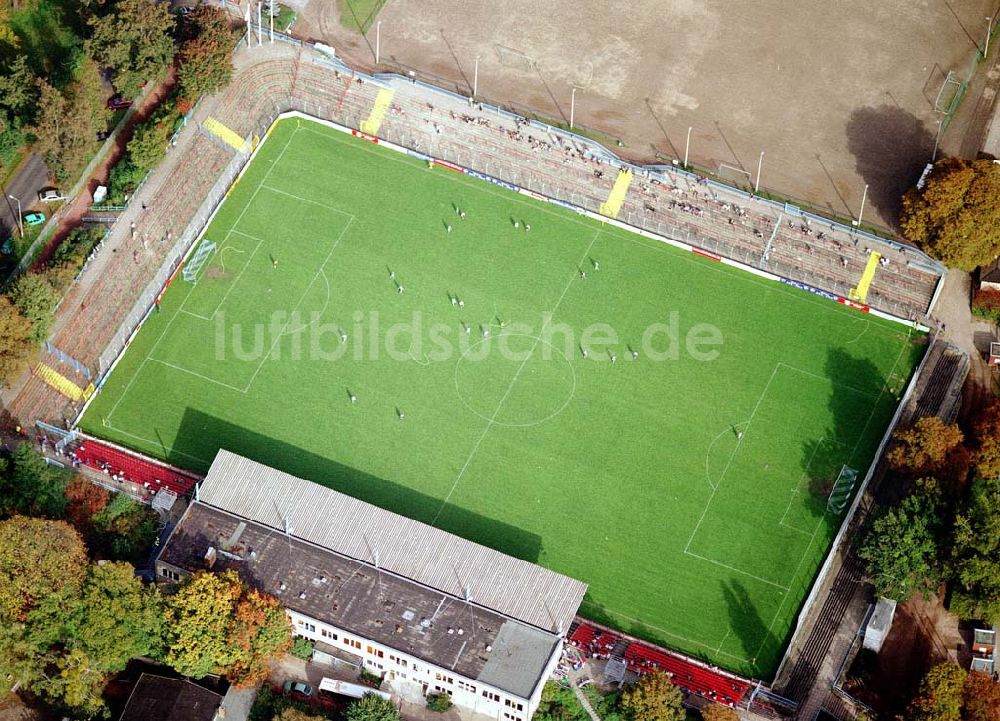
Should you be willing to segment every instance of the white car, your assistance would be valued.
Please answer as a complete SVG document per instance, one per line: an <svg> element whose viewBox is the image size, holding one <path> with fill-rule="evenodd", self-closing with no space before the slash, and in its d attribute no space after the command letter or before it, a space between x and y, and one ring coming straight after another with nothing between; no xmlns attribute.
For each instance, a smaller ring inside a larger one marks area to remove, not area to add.
<svg viewBox="0 0 1000 721"><path fill-rule="evenodd" d="M44 202L51 202L65 200L65 196L56 188L49 188L39 191L38 196L39 201Z"/></svg>

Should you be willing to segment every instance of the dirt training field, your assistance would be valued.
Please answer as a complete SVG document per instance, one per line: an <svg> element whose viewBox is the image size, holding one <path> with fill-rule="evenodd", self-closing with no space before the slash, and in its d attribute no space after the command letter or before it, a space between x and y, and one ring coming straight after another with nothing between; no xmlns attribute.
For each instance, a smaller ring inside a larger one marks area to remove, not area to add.
<svg viewBox="0 0 1000 721"><path fill-rule="evenodd" d="M389 0L381 14L381 64L414 68L420 76L468 94L474 84L475 58L479 56L479 93L483 98L569 121L572 86L576 86L575 122L622 139L626 147L618 150L632 160L683 159L687 130L691 126L690 161L732 179L751 185L763 150L762 187L847 215L857 215L865 183L870 184L865 219L888 224L896 215L899 193L915 181L932 152L939 117L932 106L948 70L963 71L983 40L997 0L760 0L756 2L716 0L570 0L479 2L456 0ZM339 28L339 9L332 0L310 0L295 31L300 36L325 40L350 60L373 65L376 27L364 38Z"/></svg>

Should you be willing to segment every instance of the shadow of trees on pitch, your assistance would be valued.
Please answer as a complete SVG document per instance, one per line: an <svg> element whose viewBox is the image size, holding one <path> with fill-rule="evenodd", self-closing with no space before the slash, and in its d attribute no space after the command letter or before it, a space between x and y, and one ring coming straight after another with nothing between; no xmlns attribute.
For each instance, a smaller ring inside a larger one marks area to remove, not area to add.
<svg viewBox="0 0 1000 721"><path fill-rule="evenodd" d="M845 129L849 150L855 158L857 172L869 186L868 197L870 203L893 228L897 227L902 195L916 183L924 166L930 161L935 139L936 127L929 130L925 123L912 114L896 106L883 105L857 109L852 114Z"/></svg>
<svg viewBox="0 0 1000 721"><path fill-rule="evenodd" d="M869 450L874 444L865 440L872 434L873 426L864 427L869 420L877 422L878 411L872 404L885 402L887 397L881 394L886 380L884 375L870 359L853 355L842 348L830 348L824 366L824 374L832 384L828 405L830 424L823 437L805 442L802 452L802 467L808 470L811 498L815 500L819 513L825 509L827 498L840 471L845 464L864 474L864 469L857 466L862 460L867 463Z"/></svg>

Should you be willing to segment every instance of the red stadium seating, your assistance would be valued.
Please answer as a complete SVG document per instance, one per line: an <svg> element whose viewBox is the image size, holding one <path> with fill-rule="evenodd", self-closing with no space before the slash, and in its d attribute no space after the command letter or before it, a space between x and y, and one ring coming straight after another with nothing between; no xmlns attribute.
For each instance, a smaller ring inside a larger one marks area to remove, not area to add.
<svg viewBox="0 0 1000 721"><path fill-rule="evenodd" d="M88 438L75 449L76 459L87 466L107 473L120 479L142 486L148 491L154 492L166 488L180 496L188 493L200 477L93 440Z"/></svg>
<svg viewBox="0 0 1000 721"><path fill-rule="evenodd" d="M637 674L649 673L657 669L665 672L685 693L692 694L729 706L737 706L752 686L749 681L727 674L675 653L632 640L625 649L625 662L628 669ZM614 634L585 622L580 622L571 627L569 638L570 643L590 656L607 657L610 651L620 639Z"/></svg>

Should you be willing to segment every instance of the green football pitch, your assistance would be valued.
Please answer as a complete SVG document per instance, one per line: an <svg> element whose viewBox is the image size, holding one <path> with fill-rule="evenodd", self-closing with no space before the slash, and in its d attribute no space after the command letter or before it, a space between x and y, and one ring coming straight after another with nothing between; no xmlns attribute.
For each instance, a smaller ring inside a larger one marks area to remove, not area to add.
<svg viewBox="0 0 1000 721"><path fill-rule="evenodd" d="M215 245L193 284L177 277L82 419L83 430L202 472L222 447L585 581L590 588L582 614L758 678L773 674L801 606L841 518L825 511L832 484L845 465L864 474L923 347L923 336L808 293L758 277L366 142L302 119L280 121L204 235Z"/></svg>

